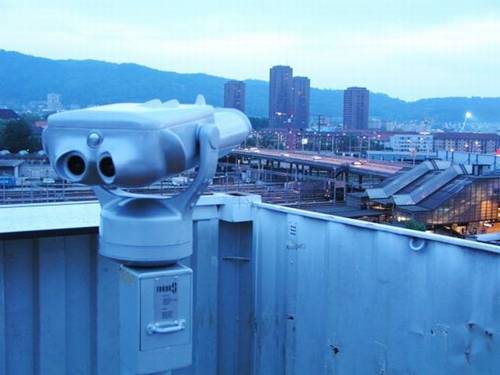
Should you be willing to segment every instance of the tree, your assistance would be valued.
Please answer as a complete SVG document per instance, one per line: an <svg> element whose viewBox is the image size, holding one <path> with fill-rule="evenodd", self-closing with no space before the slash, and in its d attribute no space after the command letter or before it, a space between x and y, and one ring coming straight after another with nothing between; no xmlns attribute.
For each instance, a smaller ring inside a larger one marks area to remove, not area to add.
<svg viewBox="0 0 500 375"><path fill-rule="evenodd" d="M426 225L423 223L416 220L410 220L405 224L405 228L420 231L425 231L426 229Z"/></svg>
<svg viewBox="0 0 500 375"><path fill-rule="evenodd" d="M254 117L250 117L249 119L251 123L253 130L260 130L268 127L269 126L269 122L267 118Z"/></svg>
<svg viewBox="0 0 500 375"><path fill-rule="evenodd" d="M13 153L16 153L22 150L27 150L31 152L35 152L41 149L40 137L33 134L32 128L26 120L22 119L7 122L1 131L0 136L0 149L6 149Z"/></svg>

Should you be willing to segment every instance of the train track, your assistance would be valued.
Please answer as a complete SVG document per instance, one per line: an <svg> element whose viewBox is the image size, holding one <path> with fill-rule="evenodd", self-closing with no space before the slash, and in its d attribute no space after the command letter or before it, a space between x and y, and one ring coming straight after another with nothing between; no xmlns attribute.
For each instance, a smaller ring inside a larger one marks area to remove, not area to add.
<svg viewBox="0 0 500 375"><path fill-rule="evenodd" d="M44 203L59 202L84 201L94 201L96 198L91 188L87 186L74 184L54 184L46 186L22 186L11 188L0 188L0 205ZM299 202L304 202L325 201L323 190L311 191L302 191L285 187L284 183L267 183L260 185L253 183L237 183L233 184L216 184L208 186L207 193L226 192L237 192L260 195L264 202L279 204ZM145 188L130 190L137 193L154 194L166 196L170 196L181 192L186 187L180 186L175 186L158 183Z"/></svg>

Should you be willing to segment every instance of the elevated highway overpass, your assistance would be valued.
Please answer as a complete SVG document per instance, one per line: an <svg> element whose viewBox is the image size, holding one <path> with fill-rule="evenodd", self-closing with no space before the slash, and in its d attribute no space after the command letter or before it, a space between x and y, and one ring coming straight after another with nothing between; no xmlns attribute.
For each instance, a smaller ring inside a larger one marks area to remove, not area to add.
<svg viewBox="0 0 500 375"><path fill-rule="evenodd" d="M390 177L404 168L404 165L400 163L389 163L356 158L352 157L323 154L320 155L316 154L277 150L252 148L254 149L246 149L235 150L230 154L239 158L257 159L256 160L281 162L301 166L305 166L313 170L322 170L331 171L336 175L341 172L361 176L371 176L383 178Z"/></svg>

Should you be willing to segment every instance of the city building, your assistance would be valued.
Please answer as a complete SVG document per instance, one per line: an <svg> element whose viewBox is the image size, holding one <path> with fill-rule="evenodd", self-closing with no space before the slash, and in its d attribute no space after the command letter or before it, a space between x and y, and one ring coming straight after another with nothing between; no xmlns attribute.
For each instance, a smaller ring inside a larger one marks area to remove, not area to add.
<svg viewBox="0 0 500 375"><path fill-rule="evenodd" d="M436 152L437 156L440 160L450 161L454 163L479 166L484 169L500 169L500 154L492 153L487 154L485 153L461 152L462 151L450 151L440 150Z"/></svg>
<svg viewBox="0 0 500 375"><path fill-rule="evenodd" d="M343 124L345 129L350 130L364 130L368 129L369 109L369 92L366 88L354 87L344 90L344 107L343 116L344 120Z"/></svg>
<svg viewBox="0 0 500 375"><path fill-rule="evenodd" d="M385 144L389 142L389 135L385 133L368 130L362 131L330 131L323 128L319 131L310 129L270 128L266 128L258 131L255 135L266 142L261 142L260 146L272 148L276 148L277 133L283 134L279 137L284 140L286 149L294 149L310 151L322 151L336 153L340 152L355 153L359 154L371 150L379 150L383 149Z"/></svg>
<svg viewBox="0 0 500 375"><path fill-rule="evenodd" d="M477 175L461 176L439 188L436 192L415 204L405 205L398 205L394 213L395 220L402 221L413 220L424 223L428 226L450 226L454 232L464 235L473 235L486 232L498 219L500 191L500 171L492 171L483 175Z"/></svg>
<svg viewBox="0 0 500 375"><path fill-rule="evenodd" d="M433 136L429 134L395 134L390 137L390 147L393 151L398 152L414 152L429 153L433 151Z"/></svg>
<svg viewBox="0 0 500 375"><path fill-rule="evenodd" d="M15 178L19 177L19 171L20 167L24 162L24 160L10 159L0 159L0 176L8 176L15 177Z"/></svg>
<svg viewBox="0 0 500 375"><path fill-rule="evenodd" d="M436 133L433 133L434 145L434 151L455 151L479 153L495 153L500 147L500 135L492 133L481 133L459 132L440 132Z"/></svg>
<svg viewBox="0 0 500 375"><path fill-rule="evenodd" d="M269 125L271 128L290 127L291 125L293 110L293 99L292 95L293 87L293 69L288 66L275 66L270 69L269 94Z"/></svg>
<svg viewBox="0 0 500 375"><path fill-rule="evenodd" d="M47 95L47 100L46 105L47 111L52 112L62 111L63 107L61 99L61 95L56 93L50 93L48 94Z"/></svg>
<svg viewBox="0 0 500 375"><path fill-rule="evenodd" d="M386 179L381 185L365 190L370 201L368 207L392 207L392 219L394 223L403 225L411 220L424 224L427 228L450 231L458 235L466 235L487 232L499 219L500 185L500 170L488 170L483 174L472 165L456 164L446 161L433 160L424 162L408 171L402 171Z"/></svg>
<svg viewBox="0 0 500 375"><path fill-rule="evenodd" d="M293 113L293 118L292 123L294 128L302 129L306 129L309 124L310 112L310 82L309 78L305 77L293 77L293 105L292 109Z"/></svg>
<svg viewBox="0 0 500 375"><path fill-rule="evenodd" d="M400 162L410 164L416 164L428 160L432 159L436 159L439 157L433 152L419 152L397 151L375 150L377 151L366 151L366 158L369 160L374 160L392 162Z"/></svg>
<svg viewBox="0 0 500 375"><path fill-rule="evenodd" d="M225 83L224 88L224 107L237 109L245 113L245 82L241 81L232 80Z"/></svg>

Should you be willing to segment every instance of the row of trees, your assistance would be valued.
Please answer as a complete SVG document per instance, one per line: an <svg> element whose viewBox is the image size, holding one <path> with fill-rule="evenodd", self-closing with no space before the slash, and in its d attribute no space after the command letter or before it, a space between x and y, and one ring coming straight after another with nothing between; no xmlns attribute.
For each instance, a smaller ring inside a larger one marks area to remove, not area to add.
<svg viewBox="0 0 500 375"><path fill-rule="evenodd" d="M12 153L16 153L22 150L25 150L29 152L36 152L41 150L41 135L36 133L30 123L25 119L19 119L6 122L0 124L0 150L7 150Z"/></svg>

